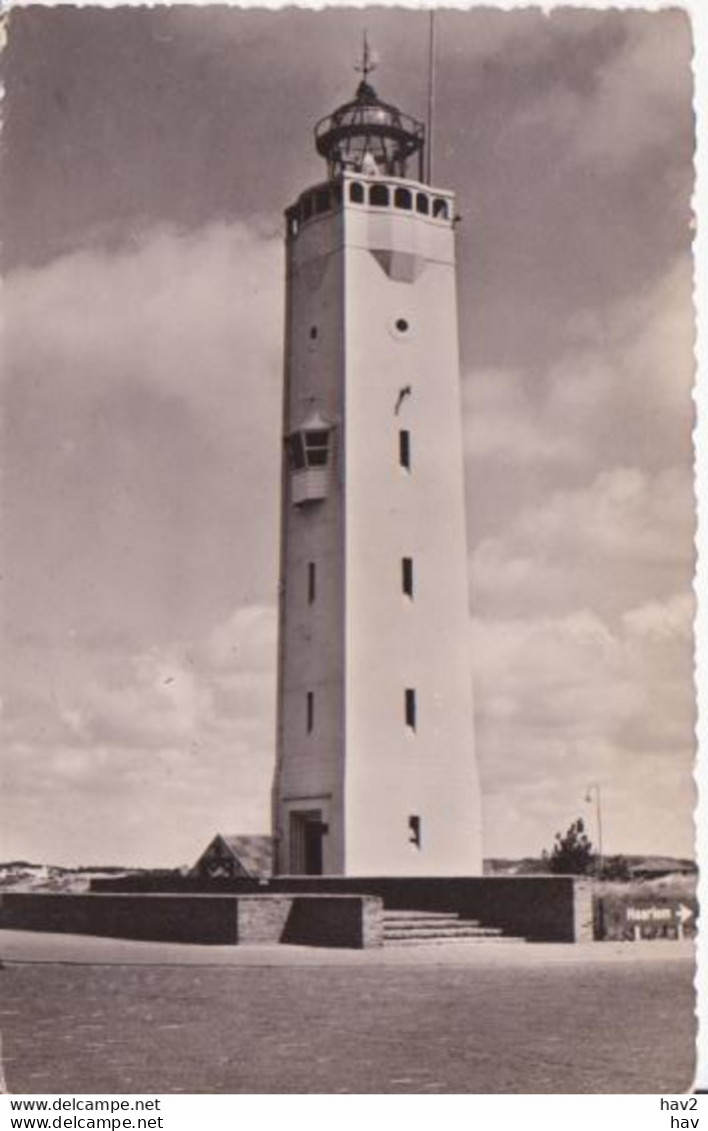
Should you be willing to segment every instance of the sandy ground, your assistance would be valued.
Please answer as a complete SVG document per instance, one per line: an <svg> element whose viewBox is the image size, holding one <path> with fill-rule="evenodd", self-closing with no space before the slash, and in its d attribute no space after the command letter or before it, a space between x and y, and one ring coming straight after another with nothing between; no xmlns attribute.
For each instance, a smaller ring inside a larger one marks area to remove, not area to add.
<svg viewBox="0 0 708 1131"><path fill-rule="evenodd" d="M490 942L429 944L371 949L364 951L292 946L210 946L123 940L34 932L0 931L0 961L16 963L62 963L100 965L250 966L372 966L464 965L497 964L518 966L547 964L664 962L678 960L695 961L695 944L691 941L660 940L639 942L606 942L575 944L527 943L496 941Z"/></svg>
<svg viewBox="0 0 708 1131"><path fill-rule="evenodd" d="M692 944L671 942L571 945L492 943L431 945L363 952L286 947L199 947L2 931L0 935L0 1016L8 1087L13 1094L188 1093L593 1093L683 1093L692 1086L695 1059L694 968Z"/></svg>

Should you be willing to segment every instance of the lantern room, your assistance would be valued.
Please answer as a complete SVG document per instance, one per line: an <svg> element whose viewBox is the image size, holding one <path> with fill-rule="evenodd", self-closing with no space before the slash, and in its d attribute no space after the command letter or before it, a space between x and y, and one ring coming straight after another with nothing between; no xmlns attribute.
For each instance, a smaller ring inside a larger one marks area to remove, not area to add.
<svg viewBox="0 0 708 1131"><path fill-rule="evenodd" d="M417 155L417 170L413 178L423 181L424 141L425 132L423 124L379 99L374 89L365 79L360 82L354 100L343 105L318 123L315 129L315 142L318 153L326 159L330 179L335 179L347 169L368 176L382 175L403 178L409 177L408 162Z"/></svg>

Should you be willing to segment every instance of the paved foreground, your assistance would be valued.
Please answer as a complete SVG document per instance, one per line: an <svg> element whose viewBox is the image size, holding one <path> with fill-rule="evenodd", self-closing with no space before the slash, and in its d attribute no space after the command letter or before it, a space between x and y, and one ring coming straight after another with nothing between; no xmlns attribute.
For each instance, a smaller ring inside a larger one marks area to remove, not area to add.
<svg viewBox="0 0 708 1131"><path fill-rule="evenodd" d="M574 946L494 944L432 946L359 953L292 948L203 948L2 932L0 950L7 966L0 973L0 1013L8 1087L15 1093L187 1092L210 1093L340 1092L479 1093L684 1092L691 1088L695 1056L693 952L688 945L663 943Z"/></svg>

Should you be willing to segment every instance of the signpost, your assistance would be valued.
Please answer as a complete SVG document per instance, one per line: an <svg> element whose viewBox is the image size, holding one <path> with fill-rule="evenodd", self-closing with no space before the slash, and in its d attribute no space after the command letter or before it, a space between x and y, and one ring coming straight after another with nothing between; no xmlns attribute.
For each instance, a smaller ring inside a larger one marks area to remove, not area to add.
<svg viewBox="0 0 708 1131"><path fill-rule="evenodd" d="M634 941L638 941L645 937L672 937L674 930L678 939L684 938L686 926L696 915L692 907L680 901L669 901L660 903L629 903L626 908L626 925L631 928ZM643 931L646 926L652 928L648 935ZM660 934L656 933L656 928L660 929ZM666 934L667 928L670 934Z"/></svg>

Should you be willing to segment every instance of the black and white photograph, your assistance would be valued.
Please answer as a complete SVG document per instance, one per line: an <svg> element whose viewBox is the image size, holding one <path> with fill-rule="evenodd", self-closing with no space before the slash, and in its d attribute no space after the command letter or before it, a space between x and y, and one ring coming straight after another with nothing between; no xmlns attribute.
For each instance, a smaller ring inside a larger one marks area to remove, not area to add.
<svg viewBox="0 0 708 1131"><path fill-rule="evenodd" d="M14 7L3 20L0 221L4 321L0 818L0 1089L16 1095L682 1094L696 1081L696 781L694 384L696 376L694 28L686 9L494 8L123 6Z"/></svg>

